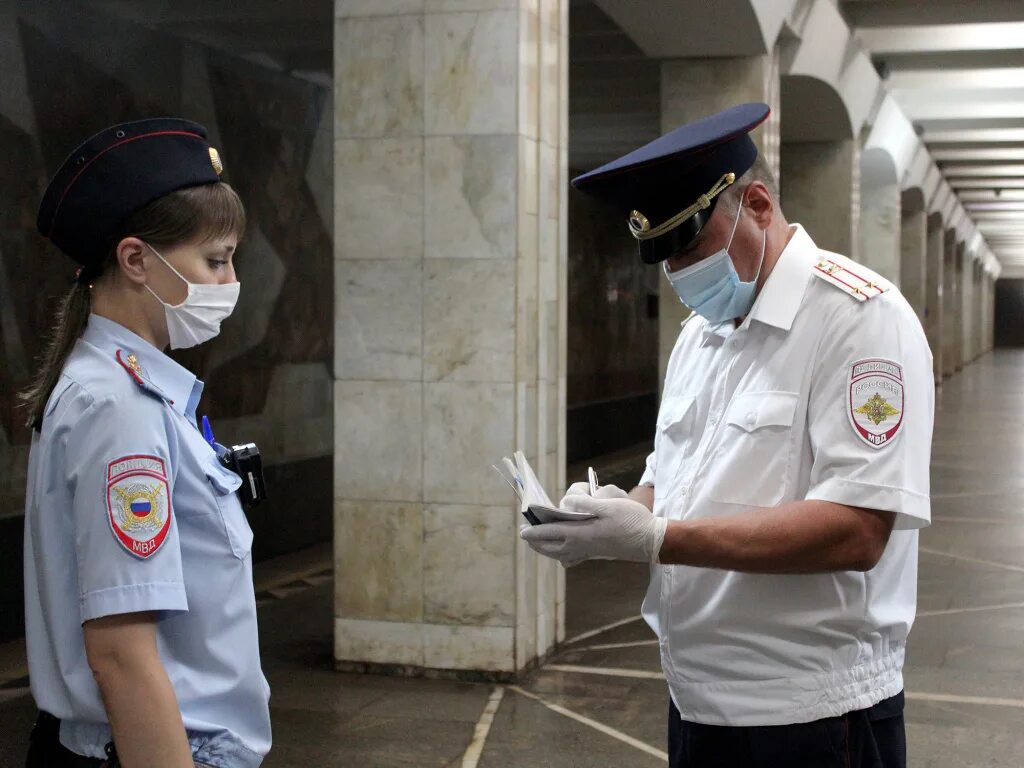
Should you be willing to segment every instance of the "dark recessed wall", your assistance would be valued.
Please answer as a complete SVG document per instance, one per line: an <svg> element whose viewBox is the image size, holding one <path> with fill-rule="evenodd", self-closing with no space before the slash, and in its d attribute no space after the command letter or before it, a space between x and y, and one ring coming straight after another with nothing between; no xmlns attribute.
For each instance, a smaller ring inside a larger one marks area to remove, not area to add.
<svg viewBox="0 0 1024 768"><path fill-rule="evenodd" d="M255 557L270 556L329 539L332 525L331 455L333 451L331 373L333 354L333 152L330 84L292 76L79 3L21 2L9 13L0 13L0 39L6 64L0 83L0 200L0 407L0 641L22 634L22 538L25 477L30 436L15 397L31 375L57 301L69 288L74 266L35 233L35 210L47 180L78 142L109 124L148 117L178 114L204 124L226 163L225 179L235 186L249 210L249 226L236 263L242 287L238 308L215 341L176 357L207 383L199 413L209 414L221 443L257 441L264 456L271 499L253 518Z"/></svg>
<svg viewBox="0 0 1024 768"><path fill-rule="evenodd" d="M651 438L656 420L658 380L658 269L642 264L622 217L573 189L569 199L569 273L567 410L567 459L570 463L623 448Z"/></svg>
<svg viewBox="0 0 1024 768"><path fill-rule="evenodd" d="M996 347L1024 347L1024 279L1000 279L996 282L995 303L995 337L994 342Z"/></svg>

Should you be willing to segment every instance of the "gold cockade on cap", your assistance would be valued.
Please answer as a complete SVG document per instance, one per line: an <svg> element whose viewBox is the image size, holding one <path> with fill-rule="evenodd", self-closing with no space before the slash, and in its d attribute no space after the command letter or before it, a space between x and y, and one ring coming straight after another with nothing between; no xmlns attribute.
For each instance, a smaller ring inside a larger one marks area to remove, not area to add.
<svg viewBox="0 0 1024 768"><path fill-rule="evenodd" d="M209 147L209 153L211 165L219 177L223 172L223 164L218 151L213 147Z"/></svg>

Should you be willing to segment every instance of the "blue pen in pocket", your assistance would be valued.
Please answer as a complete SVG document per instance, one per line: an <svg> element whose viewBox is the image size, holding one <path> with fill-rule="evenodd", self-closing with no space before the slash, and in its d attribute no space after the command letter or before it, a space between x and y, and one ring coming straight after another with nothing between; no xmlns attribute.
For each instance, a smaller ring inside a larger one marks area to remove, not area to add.
<svg viewBox="0 0 1024 768"><path fill-rule="evenodd" d="M208 417L204 414L201 419L201 429L203 437L214 449L216 446L214 435Z"/></svg>

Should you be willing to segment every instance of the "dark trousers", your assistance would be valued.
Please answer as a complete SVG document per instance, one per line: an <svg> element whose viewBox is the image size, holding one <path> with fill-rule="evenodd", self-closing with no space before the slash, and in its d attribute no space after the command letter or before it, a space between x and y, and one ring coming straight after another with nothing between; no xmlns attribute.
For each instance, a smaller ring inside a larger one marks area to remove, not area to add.
<svg viewBox="0 0 1024 768"><path fill-rule="evenodd" d="M901 693L870 708L808 723L774 726L733 727L698 724L682 720L676 707L670 700L668 735L669 768L906 768L906 743L903 711L905 694Z"/></svg>
<svg viewBox="0 0 1024 768"><path fill-rule="evenodd" d="M116 768L117 764L116 757L106 760L81 756L67 749L59 741L60 720L41 711L30 735L30 743L25 768ZM112 754L112 745L107 750Z"/></svg>

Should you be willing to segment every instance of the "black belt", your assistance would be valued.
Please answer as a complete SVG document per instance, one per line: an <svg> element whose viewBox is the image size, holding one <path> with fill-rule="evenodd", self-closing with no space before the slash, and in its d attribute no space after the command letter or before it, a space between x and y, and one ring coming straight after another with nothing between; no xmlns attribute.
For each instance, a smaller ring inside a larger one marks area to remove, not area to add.
<svg viewBox="0 0 1024 768"><path fill-rule="evenodd" d="M25 768L118 768L119 764L112 742L106 746L107 758L92 758L79 755L69 750L61 744L59 738L60 720L52 715L41 711L31 732L29 751Z"/></svg>

